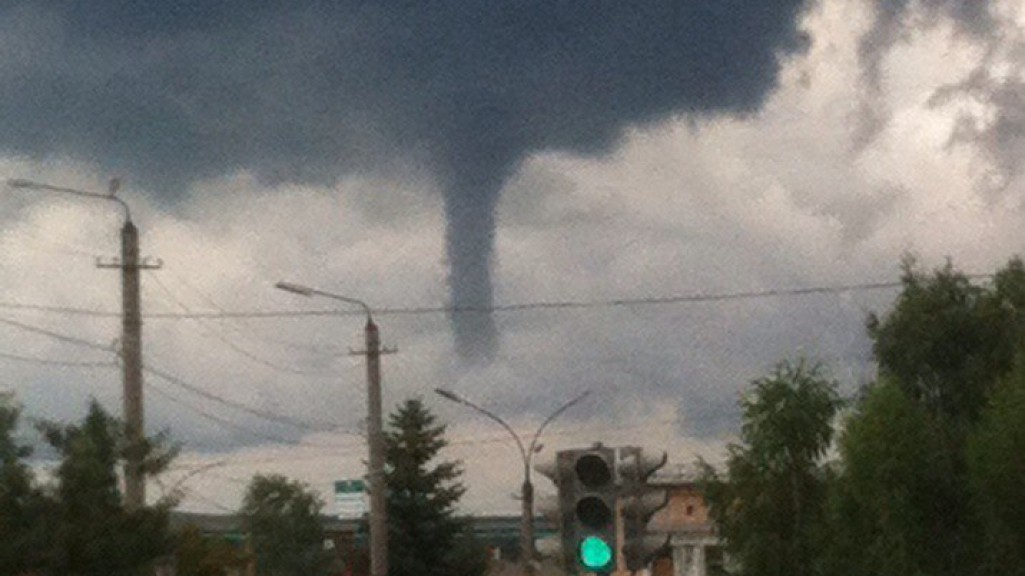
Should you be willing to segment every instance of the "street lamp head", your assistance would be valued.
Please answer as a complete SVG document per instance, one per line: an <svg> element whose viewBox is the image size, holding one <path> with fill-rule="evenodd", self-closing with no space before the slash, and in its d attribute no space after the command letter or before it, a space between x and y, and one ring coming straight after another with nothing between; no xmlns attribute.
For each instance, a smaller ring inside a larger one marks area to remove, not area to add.
<svg viewBox="0 0 1025 576"><path fill-rule="evenodd" d="M451 401L459 403L464 403L463 399L455 393L451 391L440 388L436 388L435 391L437 394Z"/></svg>
<svg viewBox="0 0 1025 576"><path fill-rule="evenodd" d="M279 282L275 284L276 288L289 292L308 297L313 296L314 292L311 288L304 286L286 282Z"/></svg>

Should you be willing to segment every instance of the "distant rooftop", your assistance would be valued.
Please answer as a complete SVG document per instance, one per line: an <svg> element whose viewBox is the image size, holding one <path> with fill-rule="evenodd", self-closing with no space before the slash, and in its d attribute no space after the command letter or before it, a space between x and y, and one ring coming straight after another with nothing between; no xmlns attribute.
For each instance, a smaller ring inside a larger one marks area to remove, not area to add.
<svg viewBox="0 0 1025 576"><path fill-rule="evenodd" d="M667 485L692 484L699 482L702 473L695 463L682 463L680 464L670 464L655 474L650 480L652 484Z"/></svg>

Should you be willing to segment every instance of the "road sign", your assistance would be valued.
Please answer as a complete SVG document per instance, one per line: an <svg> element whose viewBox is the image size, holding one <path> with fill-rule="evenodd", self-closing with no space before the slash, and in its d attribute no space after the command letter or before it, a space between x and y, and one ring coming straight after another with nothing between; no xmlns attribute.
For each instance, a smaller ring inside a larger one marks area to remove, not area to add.
<svg viewBox="0 0 1025 576"><path fill-rule="evenodd" d="M368 510L366 495L366 486L364 480L360 479L349 479L334 482L335 504L335 513L339 518L348 519L355 519L360 518L367 514Z"/></svg>

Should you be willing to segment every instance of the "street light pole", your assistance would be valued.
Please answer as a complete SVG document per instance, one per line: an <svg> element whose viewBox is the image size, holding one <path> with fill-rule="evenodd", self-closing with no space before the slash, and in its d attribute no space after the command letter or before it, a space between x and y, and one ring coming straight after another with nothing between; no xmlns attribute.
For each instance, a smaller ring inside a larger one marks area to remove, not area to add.
<svg viewBox="0 0 1025 576"><path fill-rule="evenodd" d="M521 488L521 551L522 561L529 569L535 559L533 509L534 493L531 477L531 463L533 455L541 449L538 443L542 432L552 421L571 407L585 398L590 392L586 391L564 404L547 417L534 434L528 448L525 448L521 438L511 426L498 416L482 407L449 390L438 388L434 391L442 397L453 402L462 404L475 410L501 425L514 439L521 455L524 473L524 479Z"/></svg>
<svg viewBox="0 0 1025 576"><path fill-rule="evenodd" d="M55 192L116 202L124 211L124 221L121 232L121 255L119 261L96 264L101 268L116 268L121 270L122 290L122 327L121 350L123 385L123 414L127 444L125 459L125 509L131 513L145 506L145 476L143 471L144 447L144 421L142 355L142 330L139 269L159 268L161 264L139 259L138 229L132 221L129 207L124 201L116 196L120 183L117 179L111 180L107 194L49 185L25 180L7 180L8 187Z"/></svg>
<svg viewBox="0 0 1025 576"><path fill-rule="evenodd" d="M380 344L379 330L373 321L370 307L364 301L285 282L278 282L275 287L282 290L307 297L320 296L361 306L366 314L366 323L364 332L366 349L360 354L365 354L367 359L368 429L369 459L370 507L369 513L371 576L387 576L388 568L388 545L385 465L384 458L385 449L383 432L380 357L382 350Z"/></svg>

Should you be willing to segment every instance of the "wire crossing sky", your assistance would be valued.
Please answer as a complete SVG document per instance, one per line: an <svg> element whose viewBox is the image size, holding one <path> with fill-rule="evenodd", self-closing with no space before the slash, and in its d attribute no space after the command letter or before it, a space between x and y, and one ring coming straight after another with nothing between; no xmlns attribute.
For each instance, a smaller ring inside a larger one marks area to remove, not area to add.
<svg viewBox="0 0 1025 576"><path fill-rule="evenodd" d="M432 307L387 307L374 309L374 314L382 316L451 313L497 312L514 312L536 310L604 308L713 302L822 294L839 294L852 292L900 288L902 281L888 281L841 285L709 294L696 294L590 301L561 300L507 304L497 304L487 307L436 306ZM216 312L192 311L186 307L184 313L158 312L146 314L146 318L159 319L275 318L285 317L350 315L363 316L365 312L333 309L307 311L295 310L231 311L220 309ZM71 307L59 307L31 304L0 302L0 308L23 310L82 316L110 317L120 317L120 313ZM968 274L967 278L978 279L991 278L993 274Z"/></svg>

